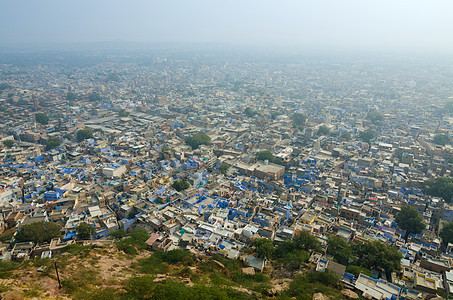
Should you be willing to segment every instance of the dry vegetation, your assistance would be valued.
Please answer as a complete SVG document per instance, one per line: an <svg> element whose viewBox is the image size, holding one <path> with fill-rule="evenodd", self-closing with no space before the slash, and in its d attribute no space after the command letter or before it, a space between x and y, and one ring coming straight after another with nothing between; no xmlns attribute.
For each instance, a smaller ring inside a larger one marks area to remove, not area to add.
<svg viewBox="0 0 453 300"><path fill-rule="evenodd" d="M246 267L242 261L227 259L218 255L210 257L197 257L186 251L178 250L167 252L150 252L146 250L139 251L137 255L129 255L117 249L115 245L93 246L72 245L51 259L33 259L20 263L1 263L0 268L0 290L2 299L64 299L68 298L75 299L189 299L249 299L272 298L288 299L294 297L303 299L312 297L314 292L321 292L325 295L330 295L332 300L342 298L336 282L329 274L321 275L296 275L293 279L283 278L270 278L271 267L264 272L253 275L242 274L241 269ZM56 261L62 284L61 290L58 286L54 264Z"/></svg>

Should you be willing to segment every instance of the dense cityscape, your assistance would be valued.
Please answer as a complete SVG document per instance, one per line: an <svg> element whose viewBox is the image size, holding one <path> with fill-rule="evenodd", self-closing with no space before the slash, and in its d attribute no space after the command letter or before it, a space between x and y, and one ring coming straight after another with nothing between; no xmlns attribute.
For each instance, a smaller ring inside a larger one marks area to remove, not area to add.
<svg viewBox="0 0 453 300"><path fill-rule="evenodd" d="M328 56L264 53L181 50L129 51L94 50L11 53L5 50L0 56L0 233L1 248L0 282L1 292L39 298L165 298L172 289L182 289L181 295L206 298L207 288L214 299L230 298L333 299L428 299L453 295L453 182L451 178L453 155L450 138L453 127L453 70L450 63L422 58L374 56ZM92 270L76 279L78 267Z"/></svg>

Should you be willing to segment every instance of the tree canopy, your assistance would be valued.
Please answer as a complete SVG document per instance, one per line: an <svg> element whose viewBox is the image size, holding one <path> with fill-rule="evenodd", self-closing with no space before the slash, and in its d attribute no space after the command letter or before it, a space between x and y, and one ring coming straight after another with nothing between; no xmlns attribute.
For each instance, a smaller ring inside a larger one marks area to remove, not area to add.
<svg viewBox="0 0 453 300"><path fill-rule="evenodd" d="M210 145L211 143L211 138L207 135L203 133L196 133L191 136L186 138L185 141L187 145L191 146L193 150L197 149L200 145Z"/></svg>
<svg viewBox="0 0 453 300"><path fill-rule="evenodd" d="M434 144L445 146L446 144L450 144L451 139L448 135L444 134L438 134L434 136L433 141Z"/></svg>
<svg viewBox="0 0 453 300"><path fill-rule="evenodd" d="M88 95L88 100L91 102L98 102L102 100L102 98L97 92L93 92Z"/></svg>
<svg viewBox="0 0 453 300"><path fill-rule="evenodd" d="M432 178L424 182L425 190L427 194L435 197L439 197L443 198L446 202L450 203L452 201L453 197L453 178L451 177L440 177L436 178Z"/></svg>
<svg viewBox="0 0 453 300"><path fill-rule="evenodd" d="M353 259L353 255L351 247L349 243L344 239L338 236L333 236L333 235L328 237L327 244L327 253L332 255L337 261L339 263L348 266Z"/></svg>
<svg viewBox="0 0 453 300"><path fill-rule="evenodd" d="M257 112L253 110L249 107L246 107L245 111L244 109L244 114L249 117L252 117L256 115L257 113Z"/></svg>
<svg viewBox="0 0 453 300"><path fill-rule="evenodd" d="M262 150L264 151L260 151L257 155L257 160L261 161L265 161L266 160L272 163L281 165L283 161L281 160L283 159L274 156L271 151L267 150Z"/></svg>
<svg viewBox="0 0 453 300"><path fill-rule="evenodd" d="M341 135L341 139L342 139L346 141L352 140L351 139L351 133L347 132L345 132Z"/></svg>
<svg viewBox="0 0 453 300"><path fill-rule="evenodd" d="M176 180L176 181L172 183L172 187L179 192L184 190L190 187L190 185L187 181L181 180Z"/></svg>
<svg viewBox="0 0 453 300"><path fill-rule="evenodd" d="M370 120L372 123L376 123L384 120L384 116L381 114L375 111L371 111L367 113L366 119Z"/></svg>
<svg viewBox="0 0 453 300"><path fill-rule="evenodd" d="M269 259L273 256L275 249L272 241L268 239L264 238L258 238L253 241L254 248L255 246L254 251L258 257L265 259Z"/></svg>
<svg viewBox="0 0 453 300"><path fill-rule="evenodd" d="M15 239L19 242L27 242L42 243L46 242L46 243L50 242L53 238L57 238L61 235L61 231L60 226L52 222L47 222L41 221L43 222L37 222L25 225L17 232Z"/></svg>
<svg viewBox="0 0 453 300"><path fill-rule="evenodd" d="M327 126L323 125L319 127L317 133L318 136L325 135L329 135L330 131L330 130Z"/></svg>
<svg viewBox="0 0 453 300"><path fill-rule="evenodd" d="M376 135L376 132L370 129L367 129L367 130L360 132L359 137L364 141L368 143L370 143L372 139L374 139Z"/></svg>
<svg viewBox="0 0 453 300"><path fill-rule="evenodd" d="M69 92L66 94L66 100L71 101L72 101L76 100L77 96L75 93Z"/></svg>
<svg viewBox="0 0 453 300"><path fill-rule="evenodd" d="M77 136L77 141L81 142L82 141L86 139L94 138L93 137L93 130L89 128L84 128L86 129L81 129L77 131L76 138Z"/></svg>
<svg viewBox="0 0 453 300"><path fill-rule="evenodd" d="M42 113L37 113L36 115L35 113L35 118L36 122L40 123L40 124L44 125L48 124L49 120L49 118L46 114Z"/></svg>
<svg viewBox="0 0 453 300"><path fill-rule="evenodd" d="M293 120L293 124L297 127L300 127L305 125L307 118L308 117L301 113L294 113L291 118Z"/></svg>
<svg viewBox="0 0 453 300"><path fill-rule="evenodd" d="M288 267L293 268L298 268L304 264L308 260L309 256L309 251L321 251L321 247L320 243L316 237L307 232L303 231L297 236L294 236L292 239L286 240L278 244L276 248L275 247L274 257L276 261Z"/></svg>
<svg viewBox="0 0 453 300"><path fill-rule="evenodd" d="M360 265L369 269L376 267L380 268L385 269L388 274L392 272L400 270L401 264L402 255L399 251L397 247L387 245L380 241L374 241L370 242L360 243L354 245L354 251L357 256L357 261Z"/></svg>
<svg viewBox="0 0 453 300"><path fill-rule="evenodd" d="M46 147L46 151L59 147L61 143L60 142L57 138L53 137L51 137L47 140Z"/></svg>
<svg viewBox="0 0 453 300"><path fill-rule="evenodd" d="M375 267L385 269L389 273L400 269L400 263L402 256L397 247L387 245L380 241L364 242L351 244L340 237L336 236L329 236L327 244L327 253L333 255L336 261L350 268L350 271L357 275L363 271L367 274L369 274L371 269Z"/></svg>
<svg viewBox="0 0 453 300"><path fill-rule="evenodd" d="M444 224L444 225L440 231L439 236L441 237L443 245L448 245L448 243L453 243L453 222L451 222Z"/></svg>
<svg viewBox="0 0 453 300"><path fill-rule="evenodd" d="M86 223L83 223L83 222L79 224L76 229L77 235L78 238L82 240L90 239L91 237L95 232L95 228L92 226Z"/></svg>
<svg viewBox="0 0 453 300"><path fill-rule="evenodd" d="M406 235L413 233L416 234L421 233L425 226L424 221L423 223L423 218L416 208L409 206L402 206L400 212L396 213L395 219L398 225L401 229L406 230Z"/></svg>
<svg viewBox="0 0 453 300"><path fill-rule="evenodd" d="M219 171L223 174L225 175L228 171L229 169L229 165L225 163L222 163L219 168Z"/></svg>
<svg viewBox="0 0 453 300"><path fill-rule="evenodd" d="M118 113L118 116L121 117L126 117L130 115L130 113L124 109L120 109Z"/></svg>
<svg viewBox="0 0 453 300"><path fill-rule="evenodd" d="M10 148L14 145L14 141L12 140L4 140L3 143L4 146L9 149Z"/></svg>

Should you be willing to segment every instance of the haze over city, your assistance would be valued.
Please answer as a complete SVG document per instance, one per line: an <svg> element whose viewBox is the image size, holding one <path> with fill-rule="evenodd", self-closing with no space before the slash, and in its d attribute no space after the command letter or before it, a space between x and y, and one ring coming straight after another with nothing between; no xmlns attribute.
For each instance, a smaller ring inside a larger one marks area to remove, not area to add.
<svg viewBox="0 0 453 300"><path fill-rule="evenodd" d="M266 0L240 1L236 0L230 1L115 1L100 0L96 1L61 1L55 0L33 1L5 1L0 2L0 38L2 46L15 45L48 45L74 43L109 42L170 43L216 43L240 45L264 45L276 47L303 46L315 48L371 49L429 51L446 52L453 50L453 19L450 14L453 9L453 2L445 0L424 1L418 0L390 1L392 0L374 1L347 0L343 1L274 1Z"/></svg>

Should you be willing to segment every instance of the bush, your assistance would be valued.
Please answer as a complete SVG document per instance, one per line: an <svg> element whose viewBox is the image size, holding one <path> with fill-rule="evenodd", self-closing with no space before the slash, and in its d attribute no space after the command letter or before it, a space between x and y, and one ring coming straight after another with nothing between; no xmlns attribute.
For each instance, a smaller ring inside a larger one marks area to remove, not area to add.
<svg viewBox="0 0 453 300"><path fill-rule="evenodd" d="M116 242L116 246L118 249L119 250L129 255L135 255L137 254L137 250L135 246L131 242L131 238L127 238Z"/></svg>
<svg viewBox="0 0 453 300"><path fill-rule="evenodd" d="M83 254L89 252L92 248L92 246L91 245L87 245L85 246L80 244L74 243L67 246L63 249L63 252L65 252L69 253L73 255L78 255Z"/></svg>
<svg viewBox="0 0 453 300"><path fill-rule="evenodd" d="M184 263L186 265L191 265L194 261L193 255L190 253L186 251L179 249L176 249L165 252L160 251L153 254L156 255L164 262L170 264Z"/></svg>
<svg viewBox="0 0 453 300"><path fill-rule="evenodd" d="M116 239L120 239L124 237L125 237L126 233L123 229L118 229L120 230L117 230L113 232L112 232L111 236Z"/></svg>
<svg viewBox="0 0 453 300"><path fill-rule="evenodd" d="M339 279L335 274L326 270L326 272L319 272L311 271L304 275L296 275L290 285L288 290L284 291L283 296L291 297L295 297L299 299L312 299L314 293L318 293L318 292L331 296L330 298L335 299L342 298L341 293L336 289L336 285Z"/></svg>
<svg viewBox="0 0 453 300"><path fill-rule="evenodd" d="M128 280L124 288L126 292L126 299L152 299L154 289L157 284L153 282L153 278L149 276L142 276L140 277L133 277Z"/></svg>

